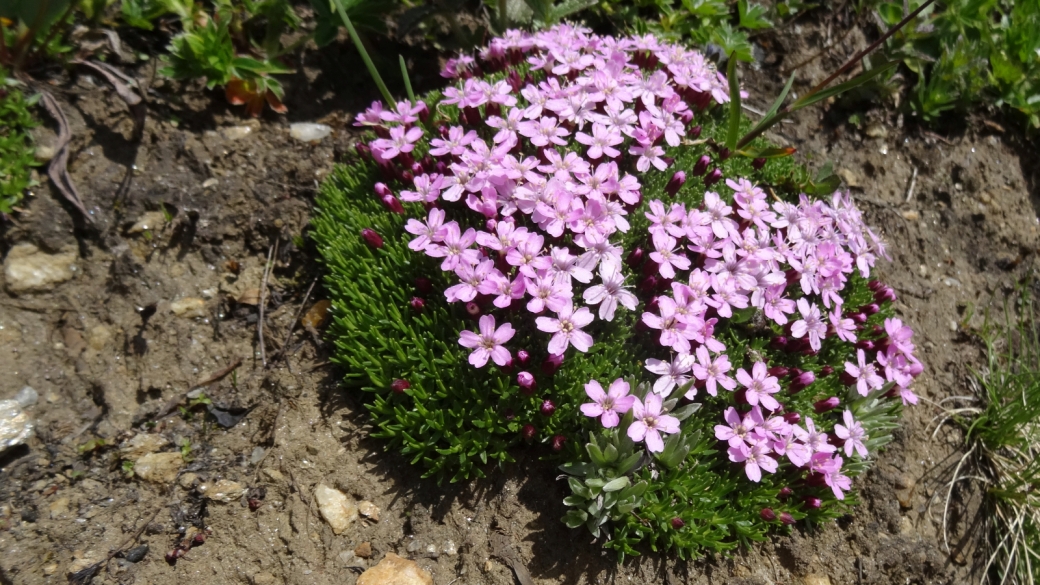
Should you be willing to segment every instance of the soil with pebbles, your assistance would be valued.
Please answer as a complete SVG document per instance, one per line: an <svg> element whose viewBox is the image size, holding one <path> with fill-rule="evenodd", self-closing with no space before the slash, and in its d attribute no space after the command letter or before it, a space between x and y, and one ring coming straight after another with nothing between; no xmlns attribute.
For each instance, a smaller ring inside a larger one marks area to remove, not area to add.
<svg viewBox="0 0 1040 585"><path fill-rule="evenodd" d="M862 503L853 514L820 528L801 527L729 557L684 562L652 553L619 565L597 545L559 523L565 487L533 451L486 480L442 487L419 478L421 472L368 436L364 409L340 388L320 332L296 327L283 353L279 352L311 283L321 274L306 233L316 186L351 146L350 114L374 96L356 77L336 73L360 68L348 52L344 57L308 54L288 88L290 114L245 121L214 92L156 82L149 65L126 69L151 85L144 139L132 142L132 120L120 99L97 78L79 70L50 84L72 123L71 170L95 222L87 225L44 183L6 227L0 247L34 244L41 254L75 253L73 278L42 292L0 294L0 400L30 385L41 397L30 411L38 426L35 439L0 455L0 583L56 583L120 550L147 543L148 553L112 557L94 578L94 583L349 583L389 551L418 561L439 584L513 584L513 570L496 553L491 534L505 533L536 583L649 582L779 584L962 583L977 580L979 526L970 492L955 491L947 539L942 538L944 482L961 437L944 429L931 439L938 400L965 393L969 369L982 363L981 347L968 333L988 310L997 315L1021 278L1035 267L1038 235L1036 155L996 123L970 120L942 136L917 127L887 110L868 108L861 131L845 123L837 104L803 112L773 134L796 148L812 168L831 159L872 223L884 232L894 261L879 264L880 276L899 291L898 314L912 326L926 369L916 385L923 404L908 410L895 441L858 485ZM765 106L781 85L779 70L828 46L830 25L822 21L763 38L771 56L761 70L746 76L753 106ZM321 517L313 495L320 483L380 507L379 522L360 519L338 537ZM859 30L798 71L794 92L804 91L865 42ZM226 429L199 404L182 414L186 393L242 360L235 372L201 387L219 413L243 416ZM142 451L181 453L128 478L121 461L142 455L118 448L137 434ZM318 144L303 144L289 137L289 121L324 121L334 132ZM265 369L257 339L257 299L269 253L273 256L265 315ZM163 556L201 528L209 537L172 565ZM227 503L212 494L220 479L232 487ZM86 454L77 449L97 437L106 444ZM304 309L325 298L318 282Z"/></svg>

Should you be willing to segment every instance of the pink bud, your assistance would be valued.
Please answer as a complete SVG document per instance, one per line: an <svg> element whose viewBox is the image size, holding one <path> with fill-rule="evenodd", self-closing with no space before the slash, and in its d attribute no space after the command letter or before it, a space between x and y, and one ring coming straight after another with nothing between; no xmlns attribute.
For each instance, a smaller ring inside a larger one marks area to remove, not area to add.
<svg viewBox="0 0 1040 585"><path fill-rule="evenodd" d="M517 381L521 389L521 392L527 395L532 395L536 387L536 381L533 375L527 371L518 372Z"/></svg>
<svg viewBox="0 0 1040 585"><path fill-rule="evenodd" d="M887 287L875 292L874 297L877 302L892 302L896 301L897 297L893 289Z"/></svg>
<svg viewBox="0 0 1040 585"><path fill-rule="evenodd" d="M864 313L860 312L858 313L854 313L847 316L855 322L853 323L861 324L865 323L869 317Z"/></svg>
<svg viewBox="0 0 1040 585"><path fill-rule="evenodd" d="M404 215L405 211L400 201L395 197L395 196L387 194L382 197L382 202L391 212Z"/></svg>
<svg viewBox="0 0 1040 585"><path fill-rule="evenodd" d="M728 148L724 147L719 151L719 160L724 161L731 157L731 152Z"/></svg>
<svg viewBox="0 0 1040 585"><path fill-rule="evenodd" d="M711 186L718 182L723 177L723 173L721 169L715 168L709 173L705 176L703 181L705 186Z"/></svg>
<svg viewBox="0 0 1040 585"><path fill-rule="evenodd" d="M799 392L815 381L815 376L813 372L809 371L805 371L795 377L788 392L792 394Z"/></svg>
<svg viewBox="0 0 1040 585"><path fill-rule="evenodd" d="M796 521L790 513L786 512L782 512L779 517L781 522L786 525L792 525L796 523Z"/></svg>
<svg viewBox="0 0 1040 585"><path fill-rule="evenodd" d="M558 452L562 450L567 439L567 438L561 435L554 435L551 440L551 446L553 450Z"/></svg>
<svg viewBox="0 0 1040 585"><path fill-rule="evenodd" d="M805 506L809 509L819 509L822 505L822 500L816 497L809 496L804 499Z"/></svg>
<svg viewBox="0 0 1040 585"><path fill-rule="evenodd" d="M784 501L790 497L793 493L793 490L789 487L785 486L779 490L778 495L778 500Z"/></svg>
<svg viewBox="0 0 1040 585"><path fill-rule="evenodd" d="M402 394L406 389L410 388L410 384L407 380L401 379L397 379L392 382L391 386L391 390L395 393Z"/></svg>
<svg viewBox="0 0 1040 585"><path fill-rule="evenodd" d="M433 286L431 281L427 278L423 277L417 277L414 281L417 290L422 294L429 294L433 290Z"/></svg>
<svg viewBox="0 0 1040 585"><path fill-rule="evenodd" d="M540 406L540 411L542 415L547 416L552 416L556 409L555 404L551 400L547 399L542 402Z"/></svg>
<svg viewBox="0 0 1040 585"><path fill-rule="evenodd" d="M791 425L797 424L801 421L801 417L799 413L795 412L788 412L783 415L784 421Z"/></svg>
<svg viewBox="0 0 1040 585"><path fill-rule="evenodd" d="M372 229L368 228L364 228L361 232L361 236L369 246L378 249L383 247L384 243L382 237Z"/></svg>
<svg viewBox="0 0 1040 585"><path fill-rule="evenodd" d="M370 157L371 151L370 147L366 144L362 142L355 143L355 150L358 156L362 159L366 159Z"/></svg>
<svg viewBox="0 0 1040 585"><path fill-rule="evenodd" d="M537 431L536 427L530 424L527 424L522 427L521 432L521 436L525 441L529 441L533 439L536 435Z"/></svg>
<svg viewBox="0 0 1040 585"><path fill-rule="evenodd" d="M698 139L702 132L702 127L699 125L692 127L688 132L688 137L693 140Z"/></svg>
<svg viewBox="0 0 1040 585"><path fill-rule="evenodd" d="M686 180L686 173L680 170L674 173L672 177L666 185L665 190L670 196L675 196Z"/></svg>
<svg viewBox="0 0 1040 585"><path fill-rule="evenodd" d="M488 219L485 224L485 226L488 232L494 233L496 229L498 224L498 220L494 219Z"/></svg>
<svg viewBox="0 0 1040 585"><path fill-rule="evenodd" d="M522 366L527 364L530 358L530 353L526 350L521 349L517 351L517 358L519 362Z"/></svg>
<svg viewBox="0 0 1040 585"><path fill-rule="evenodd" d="M859 311L867 315L868 316L873 315L879 312L881 308L876 304L872 303L863 306L859 308Z"/></svg>
<svg viewBox="0 0 1040 585"><path fill-rule="evenodd" d="M840 401L838 397L831 397L824 400L818 401L814 403L814 409L817 414L821 414L839 407Z"/></svg>
<svg viewBox="0 0 1040 585"><path fill-rule="evenodd" d="M776 520L777 516L774 511L770 508L763 508L760 512L760 516L764 521L771 522Z"/></svg>
<svg viewBox="0 0 1040 585"><path fill-rule="evenodd" d="M867 285L871 291L876 292L886 287L884 284L877 280L870 280Z"/></svg>
<svg viewBox="0 0 1040 585"><path fill-rule="evenodd" d="M563 354L550 354L545 360L542 365L543 372L547 375L551 375L555 373L563 363L564 358Z"/></svg>
<svg viewBox="0 0 1040 585"><path fill-rule="evenodd" d="M769 376L773 376L779 378L783 378L787 376L790 372L789 368L782 366L775 366L768 369L767 372Z"/></svg>
<svg viewBox="0 0 1040 585"><path fill-rule="evenodd" d="M830 375L834 373L835 369L830 365L826 365L821 368L821 373L820 371L821 376L825 377Z"/></svg>
<svg viewBox="0 0 1040 585"><path fill-rule="evenodd" d="M472 317L477 317L481 315L481 310L478 304L474 302L466 302L466 310L468 314Z"/></svg>
<svg viewBox="0 0 1040 585"><path fill-rule="evenodd" d="M683 519L679 517L674 517L671 521L671 526L676 530L682 529L686 525Z"/></svg>
<svg viewBox="0 0 1040 585"><path fill-rule="evenodd" d="M860 340L855 343L855 347L858 349L862 349L865 351L873 351L877 345L871 340Z"/></svg>
<svg viewBox="0 0 1040 585"><path fill-rule="evenodd" d="M782 351L786 349L788 341L786 337L782 336L778 336L770 339L770 347L776 350Z"/></svg>
<svg viewBox="0 0 1040 585"><path fill-rule="evenodd" d="M412 309L417 313L422 313L425 306L425 302L422 298L418 297L413 297L409 303Z"/></svg>
<svg viewBox="0 0 1040 585"><path fill-rule="evenodd" d="M711 158L704 154L695 164L691 172L692 176L700 176L704 175L707 169L711 162Z"/></svg>
<svg viewBox="0 0 1040 585"><path fill-rule="evenodd" d="M385 183L381 182L377 182L374 186L375 193L381 198L393 194L391 190Z"/></svg>
<svg viewBox="0 0 1040 585"><path fill-rule="evenodd" d="M760 158L762 157L753 159L752 164L752 168L755 170L761 170L765 166L767 162L767 158Z"/></svg>

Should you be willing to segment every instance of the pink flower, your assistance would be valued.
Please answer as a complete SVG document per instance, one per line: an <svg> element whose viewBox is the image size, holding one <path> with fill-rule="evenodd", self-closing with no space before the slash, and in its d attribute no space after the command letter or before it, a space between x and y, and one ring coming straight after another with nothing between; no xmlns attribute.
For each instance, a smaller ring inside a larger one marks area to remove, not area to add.
<svg viewBox="0 0 1040 585"><path fill-rule="evenodd" d="M476 231L471 228L461 235L459 225L454 221L444 225L443 245L427 245L425 250L426 254L432 257L444 257L440 270L447 271L454 271L459 264L476 264L480 258L478 250L470 249L476 238Z"/></svg>
<svg viewBox="0 0 1040 585"><path fill-rule="evenodd" d="M494 269L487 276L477 289L480 294L491 295L496 295L493 303L496 307L503 308L509 307L513 300L523 298L526 288L526 278L522 275L518 275L512 281L498 270Z"/></svg>
<svg viewBox="0 0 1040 585"><path fill-rule="evenodd" d="M616 427L619 423L619 415L627 413L636 401L636 397L628 395L630 388L629 384L619 377L610 386L606 394L598 381L592 380L584 386L586 393L593 402L582 404L579 409L585 416L594 417L600 417L601 424L606 428Z"/></svg>
<svg viewBox="0 0 1040 585"><path fill-rule="evenodd" d="M390 139L378 139L372 142L373 148L378 148L382 153L382 157L387 160L394 159L398 154L411 152L414 148L414 143L418 141L423 135L423 130L418 127L413 127L406 130L404 127L398 126L389 130Z"/></svg>
<svg viewBox="0 0 1040 585"><path fill-rule="evenodd" d="M608 127L599 123L594 123L592 127L592 136L579 131L575 135L575 140L590 147L587 153L588 158L595 160L601 158L605 153L609 158L617 158L622 153L613 147L623 142L620 130L613 127Z"/></svg>
<svg viewBox="0 0 1040 585"><path fill-rule="evenodd" d="M746 389L747 402L752 405L761 405L771 411L779 409L779 402L771 395L781 391L777 378L768 375L766 363L757 361L753 366L751 376L742 368L737 371L736 378Z"/></svg>
<svg viewBox="0 0 1040 585"><path fill-rule="evenodd" d="M782 326L787 324L788 320L785 314L792 314L795 310L795 302L783 296L785 286L781 284L769 287L765 292L763 310L765 316Z"/></svg>
<svg viewBox="0 0 1040 585"><path fill-rule="evenodd" d="M681 270L688 270L691 265L691 261L684 255L675 253L677 245L677 240L666 233L658 232L653 235L653 241L656 251L649 254L652 260L660 265L659 270L661 275L666 278L671 279L675 277L676 273L676 269Z"/></svg>
<svg viewBox="0 0 1040 585"><path fill-rule="evenodd" d="M785 456L797 467L803 467L809 463L812 455L811 450L801 441L809 435L804 429L791 424L786 431L779 433L776 439L773 443L773 449L778 455Z"/></svg>
<svg viewBox="0 0 1040 585"><path fill-rule="evenodd" d="M405 226L405 230L410 233L418 236L409 243L408 247L416 252L423 251L432 243L442 241L446 231L444 224L445 213L442 209L434 208L430 210L426 223L421 222L415 219L409 219Z"/></svg>
<svg viewBox="0 0 1040 585"><path fill-rule="evenodd" d="M753 443L749 446L743 443L737 446L730 446L728 453L731 461L745 464L745 473L750 481L760 482L763 470L770 473L775 473L778 467L778 462L770 456L771 450L766 441L761 440Z"/></svg>
<svg viewBox="0 0 1040 585"><path fill-rule="evenodd" d="M838 449L829 443L826 433L817 430L811 418L806 417L805 425L806 431L802 440L813 454L820 453L832 453Z"/></svg>
<svg viewBox="0 0 1040 585"><path fill-rule="evenodd" d="M664 451L664 443L660 433L671 434L679 432L679 419L662 413L663 398L653 392L646 396L645 403L635 398L632 408L634 419L627 432L628 437L636 442L645 441L648 449L651 453Z"/></svg>
<svg viewBox="0 0 1040 585"><path fill-rule="evenodd" d="M556 313L572 303L572 290L569 282L558 275L547 275L526 280L527 292L532 298L527 305L528 312L540 313L547 308Z"/></svg>
<svg viewBox="0 0 1040 585"><path fill-rule="evenodd" d="M845 440L844 447L847 456L851 457L854 449L862 459L867 457L868 451L863 441L867 438L864 429L859 421L854 421L852 412L846 409L843 415L844 425L836 424L834 428L835 435L839 438Z"/></svg>
<svg viewBox="0 0 1040 585"><path fill-rule="evenodd" d="M734 407L728 407L724 413L724 418L729 426L719 425L714 426L716 438L727 442L732 447L742 446L754 441L752 435L765 421L760 408L756 406L752 408L750 412L741 417Z"/></svg>
<svg viewBox="0 0 1040 585"><path fill-rule="evenodd" d="M676 304L670 297L663 296L659 298L658 305L660 316L645 311L642 316L642 320L649 328L661 330L660 342L663 347L671 347L681 353L688 353L690 349L690 341L685 335L685 329L686 325L677 319Z"/></svg>
<svg viewBox="0 0 1040 585"><path fill-rule="evenodd" d="M794 338L802 338L808 333L811 348L815 351L819 351L821 347L821 339L826 336L827 325L822 321L819 309L815 304L810 304L804 297L797 300L797 306L802 318L791 325L791 333Z"/></svg>
<svg viewBox="0 0 1040 585"><path fill-rule="evenodd" d="M554 334L549 343L548 350L550 354L562 355L569 344L580 352L587 352L594 341L590 335L580 329L595 320L588 308L583 307L575 311L570 302L558 312L557 318L541 317L536 319L537 328L541 331Z"/></svg>
<svg viewBox="0 0 1040 585"><path fill-rule="evenodd" d="M467 330L462 331L460 335L459 344L467 348L474 349L469 358L469 363L475 367L479 368L484 366L490 357L498 366L505 366L511 361L511 353L501 345L513 337L515 332L511 324L506 323L495 329L495 318L490 315L483 315L479 321L479 335Z"/></svg>
<svg viewBox="0 0 1040 585"><path fill-rule="evenodd" d="M721 386L725 389L732 391L736 386L736 382L726 374L732 368L727 355L723 354L712 360L707 348L702 345L696 351L697 363L692 365L692 372L696 378L705 382L707 392L713 396L717 396L717 386Z"/></svg>
<svg viewBox="0 0 1040 585"><path fill-rule="evenodd" d="M690 378L688 374L693 366L694 358L689 354L677 354L670 363L651 358L646 360L645 369L661 377L655 383L653 387L654 392L661 395L668 395L675 387L685 384ZM692 396L696 391L692 386L689 392Z"/></svg>
<svg viewBox="0 0 1040 585"><path fill-rule="evenodd" d="M855 343L856 339L855 333L856 327L855 322L850 318L842 318L841 305L835 307L835 310L829 314L829 318L831 325L834 329L837 336L842 340L851 343Z"/></svg>
<svg viewBox="0 0 1040 585"><path fill-rule="evenodd" d="M445 295L448 302L468 302L476 298L479 288L494 268L494 262L490 260L484 260L475 265L463 263L456 267L455 272L462 282L445 290Z"/></svg>
<svg viewBox="0 0 1040 585"><path fill-rule="evenodd" d="M873 363L866 363L865 353L863 349L857 349L858 366L850 362L845 362L845 372L856 380L857 390L862 396L867 396L871 390L877 390L882 388L886 381L877 372L877 366Z"/></svg>
<svg viewBox="0 0 1040 585"><path fill-rule="evenodd" d="M624 276L622 276L618 267L611 263L600 263L599 272L602 284L589 287L583 294L584 302L590 305L600 304L598 314L600 318L608 322L613 320L618 303L630 310L635 310L638 303L637 297L624 287Z"/></svg>

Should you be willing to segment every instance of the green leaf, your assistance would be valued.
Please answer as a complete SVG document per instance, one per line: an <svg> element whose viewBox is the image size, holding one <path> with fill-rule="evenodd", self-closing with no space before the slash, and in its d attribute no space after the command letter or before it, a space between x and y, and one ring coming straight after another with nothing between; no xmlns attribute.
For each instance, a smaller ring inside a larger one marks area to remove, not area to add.
<svg viewBox="0 0 1040 585"><path fill-rule="evenodd" d="M790 111L796 111L863 85L878 76L894 68L898 65L898 61L893 60L884 63L872 69L861 74L850 80L836 86L824 89L816 93L801 98L792 104Z"/></svg>
<svg viewBox="0 0 1040 585"><path fill-rule="evenodd" d="M739 83L737 76L737 60L735 52L729 55L729 61L727 65L727 77L729 88L730 102L728 131L726 141L726 147L731 150L735 148L739 135L741 115L741 101Z"/></svg>
<svg viewBox="0 0 1040 585"><path fill-rule="evenodd" d="M670 412L669 414L681 421L685 420L700 409L702 405L701 403L691 403Z"/></svg>
<svg viewBox="0 0 1040 585"><path fill-rule="evenodd" d="M622 476L607 482L602 488L604 492L615 492L621 490L630 485L630 479L626 476Z"/></svg>
<svg viewBox="0 0 1040 585"><path fill-rule="evenodd" d="M593 463L598 467L603 467L607 465L606 459L602 451L599 446L592 442L586 444L586 449Z"/></svg>
<svg viewBox="0 0 1040 585"><path fill-rule="evenodd" d="M569 510L562 519L563 523L570 528L577 528L582 525L585 524L588 518L588 514L582 510Z"/></svg>
<svg viewBox="0 0 1040 585"><path fill-rule="evenodd" d="M772 27L772 23L765 17L767 11L766 7L756 4L750 4L745 0L739 0L738 4L739 26L748 30L764 29Z"/></svg>
<svg viewBox="0 0 1040 585"><path fill-rule="evenodd" d="M798 150L793 147L768 147L764 148L746 148L736 152L737 155L752 159L761 158L771 159L774 158L784 158L792 155Z"/></svg>

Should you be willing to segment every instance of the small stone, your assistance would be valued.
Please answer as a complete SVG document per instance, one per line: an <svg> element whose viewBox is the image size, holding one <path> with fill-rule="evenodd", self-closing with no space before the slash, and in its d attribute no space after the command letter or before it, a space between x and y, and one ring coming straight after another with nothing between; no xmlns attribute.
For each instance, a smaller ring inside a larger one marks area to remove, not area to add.
<svg viewBox="0 0 1040 585"><path fill-rule="evenodd" d="M42 567L42 570L45 576L50 576L56 573L58 569L58 565L55 561Z"/></svg>
<svg viewBox="0 0 1040 585"><path fill-rule="evenodd" d="M949 322L949 328L951 332L957 332L959 328L957 321L951 319Z"/></svg>
<svg viewBox="0 0 1040 585"><path fill-rule="evenodd" d="M147 554L149 550L149 546L146 544L142 544L127 551L123 558L132 563L136 563L142 560Z"/></svg>
<svg viewBox="0 0 1040 585"><path fill-rule="evenodd" d="M252 450L249 460L251 465L255 465L262 461L264 457L266 452L263 447L257 446Z"/></svg>
<svg viewBox="0 0 1040 585"><path fill-rule="evenodd" d="M45 145L38 145L34 152L34 155L37 161L42 162L48 162L53 159L56 154L56 150L53 146Z"/></svg>
<svg viewBox="0 0 1040 585"><path fill-rule="evenodd" d="M878 123L874 123L867 126L865 130L865 134L870 137L875 138L885 138L888 136L888 132L887 128L883 125Z"/></svg>
<svg viewBox="0 0 1040 585"><path fill-rule="evenodd" d="M245 494L246 487L237 482L225 479L221 479L214 483L210 484L200 484L197 489L206 499L227 503L238 500Z"/></svg>
<svg viewBox="0 0 1040 585"><path fill-rule="evenodd" d="M49 514L51 519L58 519L64 516L68 513L68 508L70 501L68 497L62 497L55 500L48 505Z"/></svg>
<svg viewBox="0 0 1040 585"><path fill-rule="evenodd" d="M371 557L373 553L372 548L370 542L363 542L354 549L354 554L359 557L367 559Z"/></svg>
<svg viewBox="0 0 1040 585"><path fill-rule="evenodd" d="M359 503L358 507L359 513L375 522L379 522L380 509L373 503L367 500Z"/></svg>
<svg viewBox="0 0 1040 585"><path fill-rule="evenodd" d="M803 578L803 585L831 585L831 580L827 575L815 574L809 574Z"/></svg>
<svg viewBox="0 0 1040 585"><path fill-rule="evenodd" d="M157 483L168 483L175 480L179 471L185 462L179 453L151 453L143 456L135 462L133 470L135 475L146 481Z"/></svg>
<svg viewBox="0 0 1040 585"><path fill-rule="evenodd" d="M487 559L483 565L483 569L485 573L490 573L494 568L494 564L492 560L491 559Z"/></svg>
<svg viewBox="0 0 1040 585"><path fill-rule="evenodd" d="M458 551L456 544L451 540L447 540L444 544L441 549L442 553L447 555L452 556L456 555Z"/></svg>
<svg viewBox="0 0 1040 585"><path fill-rule="evenodd" d="M902 516L900 522L900 534L905 536L913 534L914 528L912 521L906 516Z"/></svg>
<svg viewBox="0 0 1040 585"><path fill-rule="evenodd" d="M74 265L77 258L76 253L68 252L50 255L42 252L35 246L30 244L19 244L10 249L4 263L4 270L7 289L14 293L51 291L56 285L69 280L74 276L76 269Z"/></svg>
<svg viewBox="0 0 1040 585"><path fill-rule="evenodd" d="M67 568L66 573L70 578L77 573L98 563L103 559L94 558L93 553L88 556L81 556L73 560Z"/></svg>
<svg viewBox="0 0 1040 585"><path fill-rule="evenodd" d="M165 215L159 211L145 212L127 231L128 234L138 234L147 231L153 231L161 228L166 222Z"/></svg>
<svg viewBox="0 0 1040 585"><path fill-rule="evenodd" d="M848 187L857 187L861 186L858 176L851 170L846 168L843 168L838 171L838 175L843 179Z"/></svg>
<svg viewBox="0 0 1040 585"><path fill-rule="evenodd" d="M272 468L265 468L263 471L264 475L271 481L276 483L280 483L284 481L284 476L279 470Z"/></svg>
<svg viewBox="0 0 1040 585"><path fill-rule="evenodd" d="M299 141L306 142L318 142L330 135L332 129L328 125L313 123L295 123L290 126L290 133L291 137Z"/></svg>
<svg viewBox="0 0 1040 585"><path fill-rule="evenodd" d="M389 553L375 566L367 570L358 579L355 585L433 585L433 577L413 561L402 558L393 553Z"/></svg>
<svg viewBox="0 0 1040 585"><path fill-rule="evenodd" d="M251 579L252 585L275 585L280 582L273 574L266 572L261 572L253 575Z"/></svg>
<svg viewBox="0 0 1040 585"><path fill-rule="evenodd" d="M35 389L30 386L25 386L15 395L14 400L23 408L28 408L34 406L38 401L39 395Z"/></svg>
<svg viewBox="0 0 1040 585"><path fill-rule="evenodd" d="M203 189L210 189L215 187L219 185L219 179L214 177L206 180L201 185Z"/></svg>
<svg viewBox="0 0 1040 585"><path fill-rule="evenodd" d="M193 488L195 484L199 479L198 475L194 473L189 472L183 474L179 476L178 481L178 485L184 489L188 490Z"/></svg>
<svg viewBox="0 0 1040 585"><path fill-rule="evenodd" d="M221 135L227 140L232 141L236 141L244 138L248 136L253 132L253 128L250 126L232 126L223 128L220 131Z"/></svg>
<svg viewBox="0 0 1040 585"><path fill-rule="evenodd" d="M922 264L920 264L918 270L919 276L922 278L927 278L928 274L928 269L926 265Z"/></svg>
<svg viewBox="0 0 1040 585"><path fill-rule="evenodd" d="M201 318L206 316L205 303L203 299L191 297L186 297L171 302L170 309L176 316L184 318Z"/></svg>
<svg viewBox="0 0 1040 585"><path fill-rule="evenodd" d="M329 524L336 535L342 534L358 517L358 507L350 497L335 489L320 483L315 489L315 496L321 514Z"/></svg>
<svg viewBox="0 0 1040 585"><path fill-rule="evenodd" d="M148 454L157 452L163 449L169 442L161 436L157 434L145 433L141 433L122 443L119 447L120 454L126 459L132 460L136 460Z"/></svg>
<svg viewBox="0 0 1040 585"><path fill-rule="evenodd" d="M33 435L34 426L29 416L23 409L17 400L1 400L0 405L0 452L8 448L23 444Z"/></svg>
<svg viewBox="0 0 1040 585"><path fill-rule="evenodd" d="M918 211L914 210L906 210L901 213L903 218L909 221L917 221L920 219L920 215Z"/></svg>
<svg viewBox="0 0 1040 585"><path fill-rule="evenodd" d="M104 325L97 325L89 331L88 346L95 351L100 351L104 349L110 341L112 337L111 329Z"/></svg>

